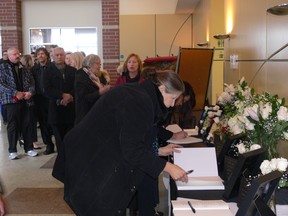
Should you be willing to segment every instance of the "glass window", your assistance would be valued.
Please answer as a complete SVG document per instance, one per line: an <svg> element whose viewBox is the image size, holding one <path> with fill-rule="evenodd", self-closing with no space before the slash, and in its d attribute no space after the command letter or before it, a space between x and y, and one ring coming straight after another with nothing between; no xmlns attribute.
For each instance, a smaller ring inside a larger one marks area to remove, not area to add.
<svg viewBox="0 0 288 216"><path fill-rule="evenodd" d="M55 46L63 47L65 51L72 51L70 52L82 51L88 54L98 54L97 37L97 28L87 27L76 28L72 27L62 28L58 28L30 28L30 52L35 51L39 47L45 47L49 50L52 47L57 47Z"/></svg>

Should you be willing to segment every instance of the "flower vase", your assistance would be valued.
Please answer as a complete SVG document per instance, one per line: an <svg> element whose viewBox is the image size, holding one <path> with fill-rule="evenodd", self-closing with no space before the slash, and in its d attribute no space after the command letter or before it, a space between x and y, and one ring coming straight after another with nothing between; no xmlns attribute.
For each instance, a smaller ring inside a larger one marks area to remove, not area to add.
<svg viewBox="0 0 288 216"><path fill-rule="evenodd" d="M265 158L269 160L273 159L271 158L276 158L278 157L278 153L276 149L276 146L278 142L277 138L276 140L272 135L270 138L264 139L265 138L260 139L260 142L259 142L262 147L266 149L266 153Z"/></svg>

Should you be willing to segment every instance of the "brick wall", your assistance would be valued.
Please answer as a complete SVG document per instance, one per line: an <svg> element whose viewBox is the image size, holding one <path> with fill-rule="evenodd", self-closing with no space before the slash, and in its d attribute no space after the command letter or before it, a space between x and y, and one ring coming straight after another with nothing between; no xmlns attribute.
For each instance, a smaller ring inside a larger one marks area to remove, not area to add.
<svg viewBox="0 0 288 216"><path fill-rule="evenodd" d="M112 86L115 82L118 76L116 72L116 70L119 64L119 57L120 53L119 38L119 0L104 0L106 1L102 1L102 17L103 33L102 31L103 39L103 68L107 70L110 73L111 81Z"/></svg>
<svg viewBox="0 0 288 216"><path fill-rule="evenodd" d="M21 4L22 6L21 0L1 0L0 3L0 28L2 39L2 50L7 49L10 47L15 47L19 48L20 52L23 51L23 47L22 28L22 21Z"/></svg>

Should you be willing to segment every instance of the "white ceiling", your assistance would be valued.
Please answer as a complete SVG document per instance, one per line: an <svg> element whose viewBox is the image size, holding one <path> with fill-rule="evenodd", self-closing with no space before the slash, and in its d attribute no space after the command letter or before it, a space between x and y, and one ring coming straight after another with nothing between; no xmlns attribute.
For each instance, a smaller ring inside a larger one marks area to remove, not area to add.
<svg viewBox="0 0 288 216"><path fill-rule="evenodd" d="M132 15L139 14L137 15L150 14L181 14L185 13L186 14L193 13L195 8L200 0L119 0L120 4L120 15Z"/></svg>

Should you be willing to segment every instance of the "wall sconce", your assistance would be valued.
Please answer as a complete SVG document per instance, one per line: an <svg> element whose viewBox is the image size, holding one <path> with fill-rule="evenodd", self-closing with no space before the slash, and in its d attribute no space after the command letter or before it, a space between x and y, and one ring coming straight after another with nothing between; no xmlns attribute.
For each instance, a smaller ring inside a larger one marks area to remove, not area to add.
<svg viewBox="0 0 288 216"><path fill-rule="evenodd" d="M230 34L218 34L213 36L214 38L222 40L227 39L229 38L230 40Z"/></svg>
<svg viewBox="0 0 288 216"><path fill-rule="evenodd" d="M281 4L270 8L266 10L269 13L276 15L288 15L288 4L286 3L282 4Z"/></svg>
<svg viewBox="0 0 288 216"><path fill-rule="evenodd" d="M202 43L198 43L197 45L201 47L208 47L209 46L209 42L204 42Z"/></svg>

